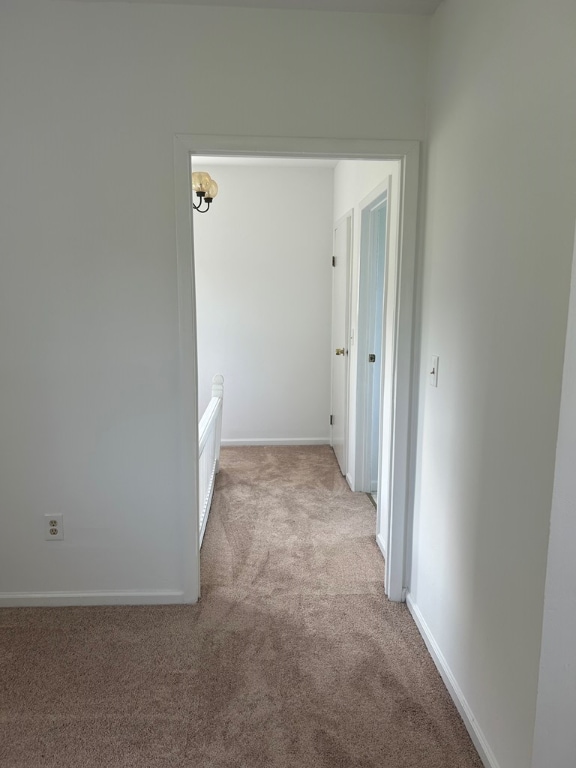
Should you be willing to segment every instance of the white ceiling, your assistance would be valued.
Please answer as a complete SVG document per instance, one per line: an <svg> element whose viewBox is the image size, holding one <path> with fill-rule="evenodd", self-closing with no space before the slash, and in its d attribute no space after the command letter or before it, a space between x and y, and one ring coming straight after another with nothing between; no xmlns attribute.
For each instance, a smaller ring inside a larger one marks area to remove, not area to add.
<svg viewBox="0 0 576 768"><path fill-rule="evenodd" d="M429 15L433 14L442 0L128 0L129 2L160 3L170 3L194 5L235 7L244 8L297 9L325 11L338 11L368 13L391 13ZM88 0L91 1L112 2L116 0Z"/></svg>

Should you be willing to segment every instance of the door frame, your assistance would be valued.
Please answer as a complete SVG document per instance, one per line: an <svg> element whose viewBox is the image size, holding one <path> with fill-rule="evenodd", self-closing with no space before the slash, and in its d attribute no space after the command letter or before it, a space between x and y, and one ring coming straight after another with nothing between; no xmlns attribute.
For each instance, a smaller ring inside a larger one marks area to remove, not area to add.
<svg viewBox="0 0 576 768"><path fill-rule="evenodd" d="M349 415L350 407L349 403L350 383L350 358L349 353L351 326L351 300L352 266L353 220L354 212L351 208L333 224L333 254L335 254L336 229L341 225L346 225L347 229L346 235L347 239L346 250L346 284L345 307L345 335L344 339L346 348L345 357L345 395L344 418L344 446L345 468L344 476L348 477L349 461ZM334 414L333 389L334 365L334 341L331 335L331 394L330 413ZM330 443L333 448L333 428L331 425L330 436ZM334 274L333 272L332 289L332 303L334 299Z"/></svg>
<svg viewBox="0 0 576 768"><path fill-rule="evenodd" d="M357 490L370 492L370 457L368 447L371 429L372 401L373 392L371 382L368 354L374 351L378 356L378 363L384 372L385 338L383 333L380 349L376 350L369 349L370 326L374 301L373 288L373 254L370 249L370 231L366 232L365 221L370 225L370 210L377 202L386 200L387 210L386 219L385 280L383 300L383 317L385 321L389 267L389 259L395 257L389 253L391 208L390 201L391 178L389 177L367 195L359 204L360 250L359 263L356 377L356 403L355 478L360 479L360 485L356 485ZM381 448L382 435L380 429L379 444L379 457L382 453Z"/></svg>
<svg viewBox="0 0 576 768"><path fill-rule="evenodd" d="M412 373L415 342L413 328L417 242L420 144L416 141L277 137L219 136L178 133L174 138L174 158L179 342L179 414L181 431L179 503L182 535L181 576L183 587L183 602L195 603L200 597L200 559L198 525L198 419L197 388L197 352L193 236L192 195L190 172L193 155L395 160L401 161L400 224L396 327L394 423L392 487L387 552L385 589L390 600L401 601L405 599L405 565L407 561L407 532L413 511L408 508L414 480L411 425L413 410L416 406L416 381Z"/></svg>

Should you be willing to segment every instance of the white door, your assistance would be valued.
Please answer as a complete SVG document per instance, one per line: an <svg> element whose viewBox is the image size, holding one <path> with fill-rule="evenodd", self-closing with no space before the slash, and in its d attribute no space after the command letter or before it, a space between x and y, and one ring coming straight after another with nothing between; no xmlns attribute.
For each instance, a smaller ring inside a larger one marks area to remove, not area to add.
<svg viewBox="0 0 576 768"><path fill-rule="evenodd" d="M347 215L337 223L334 232L334 245L332 295L332 363L331 422L331 443L343 475L347 473L348 369L349 315L349 279L351 236L351 215Z"/></svg>
<svg viewBox="0 0 576 768"><path fill-rule="evenodd" d="M366 468L367 474L366 489L373 494L378 490L378 479L380 464L381 390L384 367L383 354L384 346L383 339L384 299L386 271L387 221L387 196L383 196L368 212L369 240L370 281L369 289L371 293L368 338L369 359L368 368L368 408L369 414L367 420L368 433L367 454L369 458Z"/></svg>
<svg viewBox="0 0 576 768"><path fill-rule="evenodd" d="M387 329L384 322L384 314L387 303L386 288L393 287L387 280L387 249L389 180L386 180L361 202L359 285L357 342L357 357L355 472L356 481L354 490L374 493L379 489L380 449L381 427L384 414L381 408L381 391L388 378L392 382L391 368L386 369L385 356L389 352L390 336L395 324Z"/></svg>

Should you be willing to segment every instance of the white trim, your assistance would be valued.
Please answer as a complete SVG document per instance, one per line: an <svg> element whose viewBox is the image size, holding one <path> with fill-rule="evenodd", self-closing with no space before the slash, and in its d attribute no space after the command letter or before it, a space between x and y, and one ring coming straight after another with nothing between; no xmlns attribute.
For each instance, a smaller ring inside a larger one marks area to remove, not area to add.
<svg viewBox="0 0 576 768"><path fill-rule="evenodd" d="M414 284L415 274L420 145L417 141L275 137L221 136L178 134L174 138L178 299L179 317L180 387L179 396L181 435L180 500L182 540L187 543L182 549L181 566L186 602L194 602L198 599L200 584L200 562L198 528L198 449L197 364L194 270L191 199L190 160L193 155L362 159L401 161L400 208L399 286L396 357L394 459L386 580L387 596L394 601L402 601L407 553L406 539L412 510L408 508L414 473L411 463L411 410L416 394L416 378L412 376Z"/></svg>
<svg viewBox="0 0 576 768"><path fill-rule="evenodd" d="M381 534L381 532L378 532L376 536L376 541L379 548L384 558L385 561L386 559L386 547L385 542Z"/></svg>
<svg viewBox="0 0 576 768"><path fill-rule="evenodd" d="M395 190L392 174L388 177L387 200L386 235L386 252L384 270L384 290L382 315L381 366L379 404L380 419L378 445L377 514L377 536L382 540L385 565L387 560L386 553L390 545L390 509L392 504L394 452L395 448L396 377L397 353L397 346L399 335L398 316L400 261L399 234L401 230L401 187ZM395 600L405 602L406 591L405 586L406 568L402 575L402 589L400 593L396 588ZM387 330L391 318L391 325L394 332L393 339L389 340ZM396 236L392 239L392 215L395 219ZM385 590L388 594L387 583L388 575L385 577ZM407 555L405 550L404 563Z"/></svg>
<svg viewBox="0 0 576 768"><path fill-rule="evenodd" d="M330 445L330 437L323 438L272 438L222 439L221 444L223 447L246 446L280 446Z"/></svg>
<svg viewBox="0 0 576 768"><path fill-rule="evenodd" d="M181 572L186 602L196 603L200 595L200 548L198 524L199 515L198 484L199 450L198 415L198 393L195 283L190 150L186 142L175 136L174 143L175 203L176 223L178 312L179 330L179 356L180 468L180 491L181 539L186 545L182 546Z"/></svg>
<svg viewBox="0 0 576 768"><path fill-rule="evenodd" d="M417 605L413 601L410 592L406 597L406 604L424 640L429 652L456 707L465 725L485 768L500 768L500 767L478 722L443 654Z"/></svg>
<svg viewBox="0 0 576 768"><path fill-rule="evenodd" d="M211 155L221 157L231 156L268 157L329 158L389 160L413 157L414 152L419 152L419 141L318 138L238 136L195 134L176 134L175 141L186 148L189 155Z"/></svg>
<svg viewBox="0 0 576 768"><path fill-rule="evenodd" d="M389 251L390 207L389 193L390 179L389 177L367 195L359 204L359 218L360 238L357 325L356 341L357 345L356 374L357 388L356 413L355 477L358 491L372 492L370 472L370 453L368 442L371 431L372 399L369 352L375 352L384 375L385 334L383 332L381 350L370 350L370 316L374 306L373 293L374 285L372 271L374 265L371 250L371 237L370 216L374 207L379 207L386 202L387 209L386 226L385 271L386 278L388 274ZM387 285L385 283L382 304L386 304ZM385 307L382 316L385 317Z"/></svg>
<svg viewBox="0 0 576 768"><path fill-rule="evenodd" d="M385 586L389 598L394 601L403 602L408 575L405 571L409 548L408 531L411 527L413 512L412 490L414 486L415 471L412 462L412 442L417 439L412 430L412 409L418 398L417 385L418 377L413 374L413 351L416 340L414 333L415 275L416 260L420 145L414 141L401 163L398 263L397 279L398 283L395 359L394 400L394 416L392 462L391 497L389 515Z"/></svg>
<svg viewBox="0 0 576 768"><path fill-rule="evenodd" d="M139 605L180 604L186 602L184 591L161 590L143 591L139 591L67 592L24 592L0 593L0 607L31 607L117 605Z"/></svg>

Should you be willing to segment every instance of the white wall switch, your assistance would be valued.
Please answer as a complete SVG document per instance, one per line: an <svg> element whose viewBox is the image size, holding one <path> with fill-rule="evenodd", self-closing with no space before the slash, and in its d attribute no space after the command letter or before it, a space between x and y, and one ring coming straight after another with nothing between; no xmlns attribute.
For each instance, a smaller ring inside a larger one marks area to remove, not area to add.
<svg viewBox="0 0 576 768"><path fill-rule="evenodd" d="M60 512L55 514L48 514L44 515L44 526L45 540L47 541L64 540L63 522L63 516Z"/></svg>
<svg viewBox="0 0 576 768"><path fill-rule="evenodd" d="M429 382L431 386L436 387L438 386L438 373L439 357L432 355L431 358L428 376L429 376Z"/></svg>

